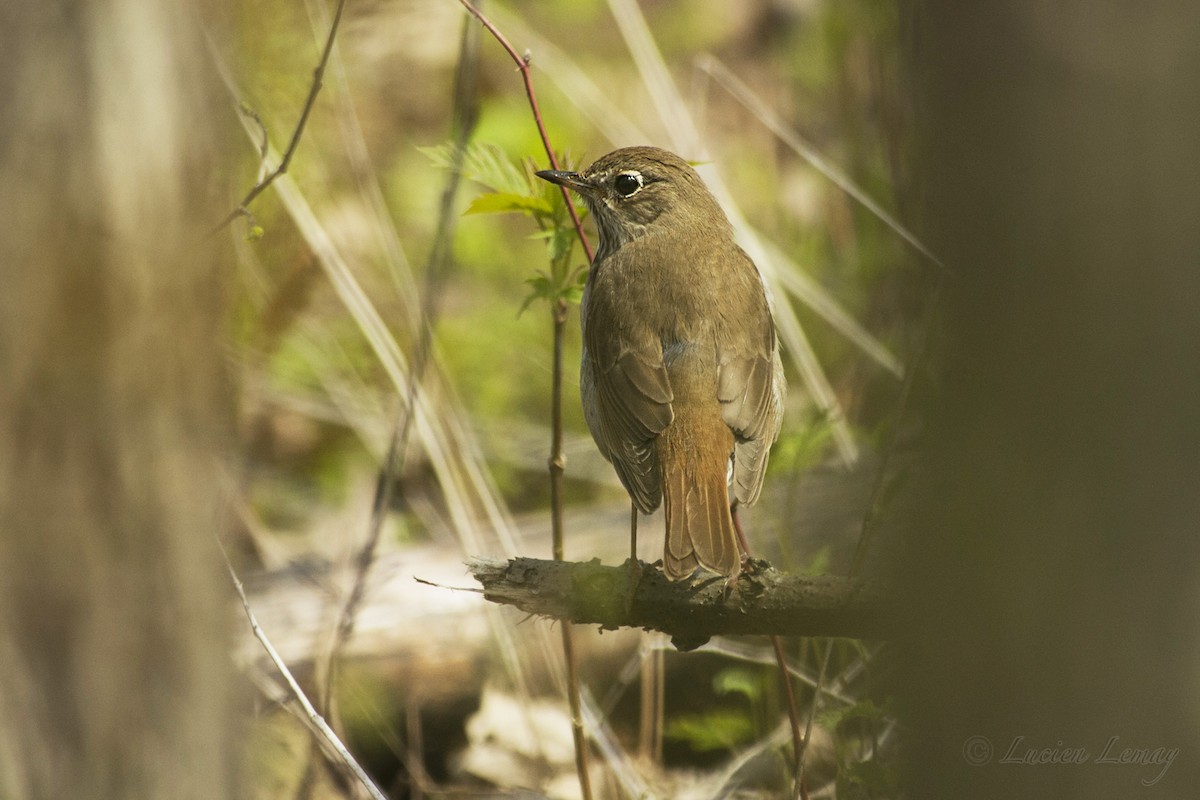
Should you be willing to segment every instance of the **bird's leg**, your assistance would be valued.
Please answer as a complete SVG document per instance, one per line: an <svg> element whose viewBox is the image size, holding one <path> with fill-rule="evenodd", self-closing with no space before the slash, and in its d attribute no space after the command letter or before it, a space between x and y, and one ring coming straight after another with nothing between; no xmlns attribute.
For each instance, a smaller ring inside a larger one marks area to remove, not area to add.
<svg viewBox="0 0 1200 800"><path fill-rule="evenodd" d="M630 529L630 559L635 571L638 563L637 544L637 506L631 502Z"/></svg>
<svg viewBox="0 0 1200 800"><path fill-rule="evenodd" d="M627 611L632 608L633 601L640 581L641 567L637 552L637 534L638 512L637 505L631 502L630 527L630 582L628 594L626 600L626 607Z"/></svg>
<svg viewBox="0 0 1200 800"><path fill-rule="evenodd" d="M731 515L741 554L741 569L738 571L753 575L770 566L769 562L752 557L746 536L743 530L738 513L739 503L735 500L730 504Z"/></svg>
<svg viewBox="0 0 1200 800"><path fill-rule="evenodd" d="M736 498L731 504L730 509L733 525L737 536L743 567L749 558L749 549L748 542L741 525L738 513L739 504Z"/></svg>
<svg viewBox="0 0 1200 800"><path fill-rule="evenodd" d="M740 555L738 568L732 575L727 577L723 589L723 600L728 601L737 588L739 576L748 564L749 556L748 543L740 522L738 514L738 503L736 499L730 504L730 512L734 529L737 539Z"/></svg>

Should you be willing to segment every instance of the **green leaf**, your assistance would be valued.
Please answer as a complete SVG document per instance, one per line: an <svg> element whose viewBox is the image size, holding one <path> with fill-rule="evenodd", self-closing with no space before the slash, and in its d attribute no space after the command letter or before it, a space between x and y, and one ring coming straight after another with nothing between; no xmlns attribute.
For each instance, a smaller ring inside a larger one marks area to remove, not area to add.
<svg viewBox="0 0 1200 800"><path fill-rule="evenodd" d="M827 710L818 714L818 721L826 727L839 729L848 724L858 721L882 724L888 716L886 712L870 699L866 699L847 707Z"/></svg>
<svg viewBox="0 0 1200 800"><path fill-rule="evenodd" d="M569 251L573 243L575 234L573 228L566 226L559 226L552 229L552 234L548 239L548 251L549 259L553 262L563 259Z"/></svg>
<svg viewBox="0 0 1200 800"><path fill-rule="evenodd" d="M437 167L444 169L450 169L453 165L453 145L447 143L438 145L423 147L419 145L416 149L428 158Z"/></svg>
<svg viewBox="0 0 1200 800"><path fill-rule="evenodd" d="M531 194L531 182L525 175L499 147L493 144L475 142L468 145L462 154L461 169L463 175L497 192L522 195ZM452 169L455 165L455 147L451 142L435 146L419 148L435 165L444 169Z"/></svg>
<svg viewBox="0 0 1200 800"><path fill-rule="evenodd" d="M531 287L531 290L523 302L518 312L518 315L522 314L534 300L541 299L553 299L555 294L550 277L543 272L539 272L535 277L526 280L525 283Z"/></svg>
<svg viewBox="0 0 1200 800"><path fill-rule="evenodd" d="M725 695L734 693L744 695L752 704L762 698L763 686L758 674L750 670L739 668L726 668L716 674L713 680L713 688L718 694Z"/></svg>
<svg viewBox="0 0 1200 800"><path fill-rule="evenodd" d="M579 286L572 286L565 289L561 294L562 299L571 304L578 305L582 302L583 289L582 285Z"/></svg>
<svg viewBox="0 0 1200 800"><path fill-rule="evenodd" d="M869 797L891 797L901 790L902 783L898 766L893 764L885 764L873 759L850 765L838 778L838 797L851 795L853 785L866 790Z"/></svg>
<svg viewBox="0 0 1200 800"><path fill-rule="evenodd" d="M755 735L754 726L749 716L742 712L727 710L715 710L706 714L686 715L671 720L665 727L664 734L666 738L685 742L694 750L701 752L733 748L738 745L752 740Z"/></svg>
<svg viewBox="0 0 1200 800"><path fill-rule="evenodd" d="M550 215L552 210L542 198L525 195L503 192L495 192L481 195L473 200L463 214L471 214L504 213L515 212L538 215Z"/></svg>
<svg viewBox="0 0 1200 800"><path fill-rule="evenodd" d="M259 225L255 224L250 226L246 234L246 241L253 242L261 240L265 234L265 230Z"/></svg>

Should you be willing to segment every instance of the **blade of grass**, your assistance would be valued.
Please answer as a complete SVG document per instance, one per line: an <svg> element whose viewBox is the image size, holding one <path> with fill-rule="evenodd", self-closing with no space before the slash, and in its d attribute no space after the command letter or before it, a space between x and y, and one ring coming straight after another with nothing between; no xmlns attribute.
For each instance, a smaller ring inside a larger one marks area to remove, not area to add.
<svg viewBox="0 0 1200 800"><path fill-rule="evenodd" d="M947 270L947 266L910 231L881 206L843 172L835 167L821 155L817 148L806 141L780 118L776 113L714 56L704 55L696 59L697 67L711 76L762 123L794 152L883 222L920 253L941 269Z"/></svg>
<svg viewBox="0 0 1200 800"><path fill-rule="evenodd" d="M882 367L898 377L904 377L904 366L891 351L857 322L827 290L810 277L775 245L761 236L759 240L775 262L781 265L778 275L781 285L807 307L823 318L830 326Z"/></svg>
<svg viewBox="0 0 1200 800"><path fill-rule="evenodd" d="M217 540L220 549L235 589L240 599L252 631L285 681L292 697L303 708L306 718L325 743L336 755L343 765L375 800L386 800L385 797L311 703L259 624L246 596L244 588L235 571L222 544Z"/></svg>

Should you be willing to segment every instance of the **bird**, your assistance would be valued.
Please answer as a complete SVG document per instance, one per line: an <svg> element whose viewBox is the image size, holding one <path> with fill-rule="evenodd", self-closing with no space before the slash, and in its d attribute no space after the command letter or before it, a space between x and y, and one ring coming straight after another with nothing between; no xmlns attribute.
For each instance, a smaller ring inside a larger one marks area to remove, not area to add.
<svg viewBox="0 0 1200 800"><path fill-rule="evenodd" d="M742 568L742 548L732 515L737 506L754 504L761 492L770 449L780 431L786 385L768 293L757 267L735 240L732 224L697 172L680 156L657 147L635 146L609 152L581 171L542 170L538 177L576 192L586 203L599 235L599 244L587 275L580 311L583 345L579 385L586 424L600 451L615 469L635 508L633 538L636 549L636 511L649 515L662 505L665 513L663 572L671 582L688 578L701 567L735 582Z"/></svg>

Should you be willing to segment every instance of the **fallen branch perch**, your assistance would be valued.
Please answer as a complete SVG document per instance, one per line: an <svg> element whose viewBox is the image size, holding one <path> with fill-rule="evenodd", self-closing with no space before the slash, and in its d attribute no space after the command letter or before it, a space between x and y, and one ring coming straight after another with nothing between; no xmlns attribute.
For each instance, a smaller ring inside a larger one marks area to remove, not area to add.
<svg viewBox="0 0 1200 800"><path fill-rule="evenodd" d="M830 636L856 638L886 638L892 628L893 607L881 582L825 576L809 577L778 573L761 562L739 577L736 588L727 595L722 577L672 583L658 570L642 563L635 593L629 593L632 573L627 561L624 566L601 566L597 559L586 563L517 558L512 560L473 558L465 562L473 575L483 586L486 600L512 605L528 613L586 624L595 623L603 628L638 627L667 633L680 650L694 649L715 635Z"/></svg>

